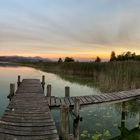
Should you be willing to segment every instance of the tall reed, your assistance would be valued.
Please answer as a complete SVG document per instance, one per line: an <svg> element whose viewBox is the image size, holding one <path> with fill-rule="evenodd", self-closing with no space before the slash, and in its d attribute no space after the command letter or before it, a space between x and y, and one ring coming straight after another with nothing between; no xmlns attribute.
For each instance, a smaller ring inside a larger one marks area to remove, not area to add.
<svg viewBox="0 0 140 140"><path fill-rule="evenodd" d="M92 78L95 86L95 82L102 91L107 92L118 91L123 90L127 90L131 89L140 88L140 62L138 61L124 61L118 62L120 61L117 61L113 62L104 62L100 63L90 62L71 62L65 63L67 62L62 63L52 62L46 62L32 63L28 63L28 66L33 66L42 70L50 72L54 72L60 74L71 75L75 75L81 77L87 76L88 77Z"/></svg>

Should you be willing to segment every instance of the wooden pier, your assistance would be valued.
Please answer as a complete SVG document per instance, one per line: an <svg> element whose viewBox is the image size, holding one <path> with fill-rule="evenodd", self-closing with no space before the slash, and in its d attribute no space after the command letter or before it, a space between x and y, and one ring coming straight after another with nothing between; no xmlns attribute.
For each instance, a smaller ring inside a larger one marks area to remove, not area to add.
<svg viewBox="0 0 140 140"><path fill-rule="evenodd" d="M47 100L45 98L42 86L40 80L34 79L24 79L20 85L19 86L16 92L5 111L5 112L0 122L0 140L57 140L59 139L56 128L55 124L52 118Z"/></svg>
<svg viewBox="0 0 140 140"><path fill-rule="evenodd" d="M6 109L4 114L0 121L0 140L59 140L59 136L64 140L69 140L68 129L68 119L69 111L71 111L75 118L75 123L73 127L73 140L79 140L79 125L81 119L79 110L81 105L82 106L90 105L94 104L94 105L98 104L107 103L122 102L135 99L140 99L140 89L133 90L129 91L116 92L112 93L96 95L82 96L70 97L70 88L65 86L65 97L56 97L52 96L51 91L51 85L47 85L47 96L44 95L45 76L42 77L42 82L37 79L24 79L20 83L20 76L18 76L17 89L15 93L15 85L10 83L10 94L8 97L10 100L10 102ZM50 108L60 108L60 135L58 135L55 123L51 115Z"/></svg>
<svg viewBox="0 0 140 140"><path fill-rule="evenodd" d="M140 97L140 89L134 89L136 90L125 91L110 93L103 93L99 95L80 96L70 97L54 97L56 96L46 97L46 98L50 107L52 108L59 107L62 105L66 105L72 107L73 107L76 99L79 99L80 101L80 106L93 105L97 104L110 103L115 103L127 101L135 99L139 99Z"/></svg>

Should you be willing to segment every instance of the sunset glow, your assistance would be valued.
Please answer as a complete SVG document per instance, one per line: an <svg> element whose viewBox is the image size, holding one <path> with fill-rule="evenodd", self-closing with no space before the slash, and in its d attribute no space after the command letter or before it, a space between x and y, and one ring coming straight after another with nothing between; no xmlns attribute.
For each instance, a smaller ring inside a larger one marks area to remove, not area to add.
<svg viewBox="0 0 140 140"><path fill-rule="evenodd" d="M140 54L140 18L139 14L140 10L139 6L140 2L139 0L122 0L124 1L118 0L119 1L113 0L61 0L29 0L0 0L0 55L11 56L11 55L28 56L39 56L56 60L60 57L64 58L67 56L76 58L78 60L91 60L99 56L103 59L109 59L111 51L115 51L117 54L128 51L137 52L135 53Z"/></svg>

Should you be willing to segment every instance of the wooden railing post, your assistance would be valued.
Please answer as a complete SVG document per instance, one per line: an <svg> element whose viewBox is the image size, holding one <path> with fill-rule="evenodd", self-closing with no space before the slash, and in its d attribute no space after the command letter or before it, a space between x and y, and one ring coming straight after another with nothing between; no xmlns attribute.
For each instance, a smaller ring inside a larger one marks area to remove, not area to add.
<svg viewBox="0 0 140 140"><path fill-rule="evenodd" d="M121 119L121 127L124 128L125 128L125 122L126 120L125 121L126 117L125 119L126 111L126 105L125 104L127 103L123 102L122 101L122 106Z"/></svg>
<svg viewBox="0 0 140 140"><path fill-rule="evenodd" d="M10 100L10 102L15 93L15 84L12 84L11 82L10 87L10 94L6 97Z"/></svg>
<svg viewBox="0 0 140 140"><path fill-rule="evenodd" d="M75 99L74 109L74 113L76 117L76 119L74 119L73 126L73 140L79 140L79 136L80 122L80 100L79 99Z"/></svg>
<svg viewBox="0 0 140 140"><path fill-rule="evenodd" d="M70 87L66 86L65 89L65 97L70 97Z"/></svg>
<svg viewBox="0 0 140 140"><path fill-rule="evenodd" d="M18 88L20 86L21 82L21 77L22 76L18 75L17 86Z"/></svg>
<svg viewBox="0 0 140 140"><path fill-rule="evenodd" d="M47 97L51 97L51 85L47 85Z"/></svg>
<svg viewBox="0 0 140 140"><path fill-rule="evenodd" d="M42 78L42 82L41 82L43 90L44 90L45 84L45 76L43 74Z"/></svg>
<svg viewBox="0 0 140 140"><path fill-rule="evenodd" d="M63 140L69 140L69 107L64 105L63 104L60 108L60 138Z"/></svg>

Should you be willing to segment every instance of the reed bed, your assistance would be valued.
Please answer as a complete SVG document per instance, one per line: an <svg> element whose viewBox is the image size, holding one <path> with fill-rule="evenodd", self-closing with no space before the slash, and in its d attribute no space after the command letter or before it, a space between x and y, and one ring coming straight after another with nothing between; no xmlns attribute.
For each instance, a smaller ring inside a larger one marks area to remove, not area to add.
<svg viewBox="0 0 140 140"><path fill-rule="evenodd" d="M92 78L94 82L93 83L97 85L100 89L101 91L106 92L111 92L115 91L128 90L133 89L140 88L140 62L138 61L117 61L113 62L104 62L100 63L90 62L70 62L66 63L66 62L61 63L53 62L48 62L32 63L32 66L34 66L45 71L54 72L59 74L70 75L75 75L81 77L88 77Z"/></svg>

